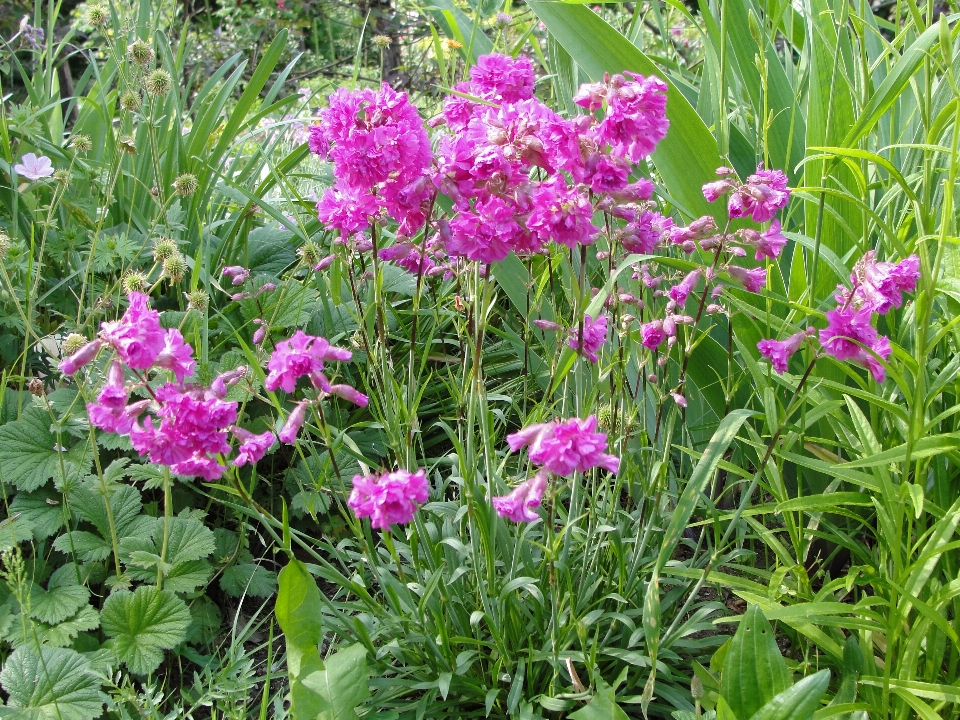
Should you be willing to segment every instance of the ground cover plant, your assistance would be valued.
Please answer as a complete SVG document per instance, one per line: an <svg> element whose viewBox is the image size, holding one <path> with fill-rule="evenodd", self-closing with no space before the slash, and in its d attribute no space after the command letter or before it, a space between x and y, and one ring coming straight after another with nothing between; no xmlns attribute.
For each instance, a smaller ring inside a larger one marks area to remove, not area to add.
<svg viewBox="0 0 960 720"><path fill-rule="evenodd" d="M533 0L523 5L489 3L323 7L316 17L346 25L324 47L336 66L318 82L299 70L321 55L316 32L282 18L312 12L305 6L189 10L151 2L37 6L4 41L0 66L0 373L0 713L77 720L100 717L547 718L651 717L706 718L956 717L960 694L957 383L958 237L955 189L960 155L960 51L956 6L901 3L891 10L837 1L590 6ZM204 42L252 13L278 24L235 31L236 55L221 58ZM312 57L294 54L300 32L314 40Z"/></svg>

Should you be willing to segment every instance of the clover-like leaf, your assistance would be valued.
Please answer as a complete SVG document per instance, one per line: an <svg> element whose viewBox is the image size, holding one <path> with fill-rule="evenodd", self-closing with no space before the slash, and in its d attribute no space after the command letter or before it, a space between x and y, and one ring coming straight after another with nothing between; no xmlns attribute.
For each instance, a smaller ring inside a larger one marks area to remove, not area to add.
<svg viewBox="0 0 960 720"><path fill-rule="evenodd" d="M8 695L8 706L29 711L29 715L40 720L91 720L101 714L105 698L99 689L99 683L92 675L89 663L80 653L66 648L42 647L38 648L28 645L23 645L15 650L7 659L0 674L0 684Z"/></svg>
<svg viewBox="0 0 960 720"><path fill-rule="evenodd" d="M135 674L145 674L157 668L163 660L163 651L171 649L184 640L191 620L190 612L186 604L171 591L150 586L140 586L135 591L117 590L105 601L101 616L102 630L114 640L113 651L122 662Z"/></svg>

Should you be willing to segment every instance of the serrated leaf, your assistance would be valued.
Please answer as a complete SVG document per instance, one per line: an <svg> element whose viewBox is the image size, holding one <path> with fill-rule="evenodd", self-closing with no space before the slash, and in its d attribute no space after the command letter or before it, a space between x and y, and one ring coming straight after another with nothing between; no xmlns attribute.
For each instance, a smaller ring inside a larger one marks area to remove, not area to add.
<svg viewBox="0 0 960 720"><path fill-rule="evenodd" d="M100 623L100 617L98 611L93 607L88 605L80 609L76 616L52 626L35 623L34 627L41 644L56 647L66 647L70 645L79 633L96 629Z"/></svg>
<svg viewBox="0 0 960 720"><path fill-rule="evenodd" d="M88 589L81 585L65 585L53 588L48 591L34 584L30 593L30 616L49 625L54 625L61 622L74 615L89 600L90 594Z"/></svg>
<svg viewBox="0 0 960 720"><path fill-rule="evenodd" d="M168 542L168 561L175 564L199 560L209 556L216 550L215 534L198 520L179 518L172 518L170 522Z"/></svg>
<svg viewBox="0 0 960 720"><path fill-rule="evenodd" d="M208 643L214 640L222 622L222 614L220 608L206 596L202 596L192 602L190 606L192 621L187 640L192 643Z"/></svg>
<svg viewBox="0 0 960 720"><path fill-rule="evenodd" d="M145 674L157 668L163 660L163 651L171 649L184 640L190 623L190 613L185 603L170 590L162 590L149 586L140 586L135 591L123 590L114 591L105 601L101 615L102 629L107 636L114 639L113 650L117 656L134 674Z"/></svg>
<svg viewBox="0 0 960 720"><path fill-rule="evenodd" d="M53 542L53 547L57 550L68 555L75 551L78 559L84 562L94 562L108 559L113 551L110 543L99 536L86 531L71 531L60 536Z"/></svg>
<svg viewBox="0 0 960 720"><path fill-rule="evenodd" d="M21 542L29 540L33 537L33 524L20 515L12 515L10 517L0 521L0 551L6 550Z"/></svg>
<svg viewBox="0 0 960 720"><path fill-rule="evenodd" d="M135 464L129 467L127 473L129 479L133 482L145 482L143 489L154 489L162 486L163 478L163 471L157 466Z"/></svg>
<svg viewBox="0 0 960 720"><path fill-rule="evenodd" d="M228 566L221 575L220 586L228 595L239 597L245 594L257 597L269 597L277 593L277 578L276 574L253 562L239 563Z"/></svg>
<svg viewBox="0 0 960 720"><path fill-rule="evenodd" d="M84 519L92 523L103 537L109 537L111 533L104 497L98 485L99 481L89 480L70 494L71 508ZM118 537L123 537L129 534L142 509L140 492L136 488L126 485L114 485L109 488L110 503L113 515L114 527Z"/></svg>
<svg viewBox="0 0 960 720"><path fill-rule="evenodd" d="M99 690L99 683L90 673L90 666L83 656L71 649L46 647L35 648L25 645L17 649L8 657L0 674L0 684L9 696L8 703L9 707L33 710L40 720L92 720L100 715L106 698Z"/></svg>
<svg viewBox="0 0 960 720"><path fill-rule="evenodd" d="M213 572L213 566L206 560L195 560L174 565L164 578L164 587L176 593L190 593L208 581Z"/></svg>
<svg viewBox="0 0 960 720"><path fill-rule="evenodd" d="M31 523L34 538L38 540L44 539L58 532L64 524L63 509L61 504L62 496L47 489L40 489L31 493L19 492L10 504L9 512L11 516L19 515L21 519Z"/></svg>
<svg viewBox="0 0 960 720"><path fill-rule="evenodd" d="M30 492L39 488L48 480L52 479L58 467L60 455L56 436L50 432L50 415L34 407L24 409L20 419L0 426L0 472L5 483L12 484L24 491Z"/></svg>

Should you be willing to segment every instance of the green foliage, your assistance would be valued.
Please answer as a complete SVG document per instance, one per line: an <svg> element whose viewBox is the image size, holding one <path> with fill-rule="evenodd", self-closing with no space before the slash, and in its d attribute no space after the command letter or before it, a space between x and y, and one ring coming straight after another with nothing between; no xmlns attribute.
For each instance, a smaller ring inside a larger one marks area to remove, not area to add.
<svg viewBox="0 0 960 720"><path fill-rule="evenodd" d="M169 650L183 641L190 623L190 613L185 603L173 591L144 586L140 586L135 591L121 590L114 591L104 603L101 618L101 623L104 633L113 640L112 649L118 658L135 674L146 674L156 669L163 660L163 650Z"/></svg>
<svg viewBox="0 0 960 720"><path fill-rule="evenodd" d="M30 715L45 720L90 720L100 716L106 698L99 688L99 682L95 676L89 663L81 654L69 649L42 647L38 649L22 646L8 656L0 673L0 683L8 696L7 707L30 711Z"/></svg>

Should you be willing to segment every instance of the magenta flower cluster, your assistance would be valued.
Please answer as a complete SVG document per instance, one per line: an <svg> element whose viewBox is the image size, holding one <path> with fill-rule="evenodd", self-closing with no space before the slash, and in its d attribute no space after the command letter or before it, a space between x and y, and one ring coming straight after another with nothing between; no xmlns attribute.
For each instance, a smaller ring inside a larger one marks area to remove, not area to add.
<svg viewBox="0 0 960 720"><path fill-rule="evenodd" d="M353 488L347 503L358 519L369 517L373 528L378 529L385 529L394 524L405 524L411 522L419 504L427 502L429 491L425 471L421 469L414 473L404 470L399 470L379 475L355 476L352 481Z"/></svg>
<svg viewBox="0 0 960 720"><path fill-rule="evenodd" d="M498 514L515 522L530 522L538 517L535 511L541 503L548 486L550 475L569 476L576 472L584 473L594 468L601 468L613 473L618 473L620 464L619 458L607 452L607 434L596 432L598 422L593 414L584 420L574 418L564 421L555 421L530 425L515 433L508 435L506 439L512 453L527 446L530 463L540 466L534 476L523 482L506 495L492 498L492 503Z"/></svg>
<svg viewBox="0 0 960 720"><path fill-rule="evenodd" d="M892 309L901 307L904 293L913 291L920 276L919 258L913 254L897 263L876 261L875 251L867 251L856 264L850 277L851 287L839 286L835 295L838 307L826 313L827 326L819 330L819 341L824 353L840 361L848 361L868 369L876 382L884 382L885 369L881 361L887 361L893 351L888 337L880 335L873 324L873 314L885 314ZM787 370L790 357L802 346L804 339L817 333L812 327L780 341L769 339L762 340L757 344L761 354L770 360L774 370L781 374Z"/></svg>

